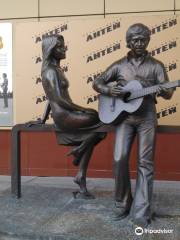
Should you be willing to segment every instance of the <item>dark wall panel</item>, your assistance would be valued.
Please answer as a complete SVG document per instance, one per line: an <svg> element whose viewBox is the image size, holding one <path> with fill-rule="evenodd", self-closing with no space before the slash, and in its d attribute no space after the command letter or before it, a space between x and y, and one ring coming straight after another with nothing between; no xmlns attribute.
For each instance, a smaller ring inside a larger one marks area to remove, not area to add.
<svg viewBox="0 0 180 240"><path fill-rule="evenodd" d="M70 149L70 147L60 146L57 144L55 134L51 133L27 132L22 132L21 137L22 175L45 176L74 176L78 169L72 165L72 157L65 156ZM180 180L180 156L179 152L180 134L172 133L159 133L157 137L155 160L155 167L156 171L155 176L156 179L173 180ZM113 177L113 152L114 136L111 132L108 136L95 150L89 166L88 177ZM0 131L0 174L10 174L10 169L11 131ZM137 162L136 158L137 154L136 141L132 149L130 163L131 175L133 179L136 175L136 168Z"/></svg>

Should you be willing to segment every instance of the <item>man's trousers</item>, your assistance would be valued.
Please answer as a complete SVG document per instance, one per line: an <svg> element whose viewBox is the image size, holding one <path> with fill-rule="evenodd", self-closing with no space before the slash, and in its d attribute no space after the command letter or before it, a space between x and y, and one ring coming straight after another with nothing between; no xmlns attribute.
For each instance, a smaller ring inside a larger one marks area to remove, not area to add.
<svg viewBox="0 0 180 240"><path fill-rule="evenodd" d="M116 204L120 207L127 208L125 209L130 210L130 214L133 219L145 218L147 219L151 218L151 214L150 210L152 194L153 186L154 160L155 140L156 134L157 120L155 116L151 117L151 118L134 115L130 115L127 119L117 126L116 131L115 143L114 156L114 163L115 185L115 198ZM132 144L136 135L137 135L138 154L137 171L137 178L134 199L132 198L131 189L130 177L129 170L129 158Z"/></svg>

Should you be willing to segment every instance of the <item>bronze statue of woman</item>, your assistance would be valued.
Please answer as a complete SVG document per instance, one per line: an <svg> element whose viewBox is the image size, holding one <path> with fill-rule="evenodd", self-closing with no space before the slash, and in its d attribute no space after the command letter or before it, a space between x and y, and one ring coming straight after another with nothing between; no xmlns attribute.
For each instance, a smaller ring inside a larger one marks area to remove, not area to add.
<svg viewBox="0 0 180 240"><path fill-rule="evenodd" d="M71 146L75 146L68 155L73 155L74 159L73 161L74 165L79 165L79 171L77 175L74 180L80 187L80 195L88 198L93 196L88 192L86 185L86 175L88 164L95 146L98 143L105 137L105 133L93 132L92 129L96 129L102 124L99 119L97 111L93 109L85 108L75 104L70 97L68 89L69 87L69 83L60 66L60 61L66 58L66 48L63 36L61 35L51 35L43 38L42 43L42 49L43 59L41 75L42 75L42 84L46 95L48 99L48 104L47 104L45 113L42 121L45 122L51 109L52 112L52 117L54 121L57 131L56 132L58 143L62 145Z"/></svg>

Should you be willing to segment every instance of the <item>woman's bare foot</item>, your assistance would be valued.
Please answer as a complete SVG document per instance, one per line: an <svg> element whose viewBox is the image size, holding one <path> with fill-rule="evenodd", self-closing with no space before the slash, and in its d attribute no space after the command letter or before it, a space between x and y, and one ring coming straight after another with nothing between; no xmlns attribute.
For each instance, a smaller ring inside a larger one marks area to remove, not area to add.
<svg viewBox="0 0 180 240"><path fill-rule="evenodd" d="M74 183L76 183L80 188L80 190L76 192L73 193L74 197L74 198L83 199L94 199L95 197L87 190L86 183L86 178L82 176L77 175L74 179Z"/></svg>
<svg viewBox="0 0 180 240"><path fill-rule="evenodd" d="M74 184L75 182L78 186L79 184L80 189L82 192L86 192L87 191L86 184L86 178L82 176L81 177L79 173L74 179Z"/></svg>
<svg viewBox="0 0 180 240"><path fill-rule="evenodd" d="M76 199L87 199L87 200L91 199L95 199L94 195L93 195L89 192L87 191L85 194L83 191L83 193L79 191L75 191L74 193L73 191L73 197Z"/></svg>

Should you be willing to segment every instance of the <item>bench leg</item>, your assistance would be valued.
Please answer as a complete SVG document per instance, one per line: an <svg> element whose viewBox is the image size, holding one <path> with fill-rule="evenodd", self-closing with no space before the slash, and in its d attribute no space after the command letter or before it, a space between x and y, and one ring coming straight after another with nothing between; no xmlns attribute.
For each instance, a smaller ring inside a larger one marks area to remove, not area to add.
<svg viewBox="0 0 180 240"><path fill-rule="evenodd" d="M11 155L12 153L11 160L12 158L11 167L11 191L12 195L16 197L16 198L20 198L21 196L21 171L20 146L20 130L16 125L12 130L12 146Z"/></svg>

